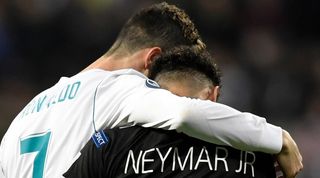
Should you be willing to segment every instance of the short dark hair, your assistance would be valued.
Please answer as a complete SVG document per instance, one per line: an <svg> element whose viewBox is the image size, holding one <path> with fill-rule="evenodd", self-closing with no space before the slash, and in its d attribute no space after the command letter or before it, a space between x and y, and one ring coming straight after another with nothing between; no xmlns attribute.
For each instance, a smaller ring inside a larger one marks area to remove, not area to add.
<svg viewBox="0 0 320 178"><path fill-rule="evenodd" d="M155 57L154 61L151 65L148 78L155 80L157 76L162 75L165 73L173 72L177 71L184 72L188 75L193 71L204 75L211 81L213 85L217 86L221 86L221 73L216 64L212 56L205 50L200 50L190 47L185 46L182 46L171 49L171 50L163 53L156 57Z"/></svg>
<svg viewBox="0 0 320 178"><path fill-rule="evenodd" d="M123 27L118 36L115 42L107 54L111 54L120 49L125 50L130 53L143 48L159 46L163 51L165 51L176 46L183 45L191 46L194 45L201 49L205 49L205 44L201 40L200 36L194 24L189 17L185 12L174 5L170 5L166 2L162 2L143 9L138 12L131 17L126 23Z"/></svg>

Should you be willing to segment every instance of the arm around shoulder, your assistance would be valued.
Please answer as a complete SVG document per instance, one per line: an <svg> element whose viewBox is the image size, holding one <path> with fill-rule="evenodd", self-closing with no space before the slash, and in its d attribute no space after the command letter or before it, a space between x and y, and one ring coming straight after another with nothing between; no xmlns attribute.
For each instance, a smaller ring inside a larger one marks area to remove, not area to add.
<svg viewBox="0 0 320 178"><path fill-rule="evenodd" d="M195 138L212 143L223 145L227 145L238 149L254 151L258 151L275 154L280 152L282 145L282 129L266 122L265 118L259 117L249 113L244 113L222 104L202 100L176 96L167 91L158 88L157 91L150 91L143 94L135 104L135 106L129 117L128 122L132 122L145 127L152 127L172 130L174 129Z"/></svg>
<svg viewBox="0 0 320 178"><path fill-rule="evenodd" d="M275 154L280 152L282 145L282 129L266 122L266 119L252 114L238 111L225 105L208 101L204 102L196 102L185 109L185 112L180 120L180 125L177 126L177 130L193 137L209 142L217 144L227 145L238 149L252 151L258 151Z"/></svg>

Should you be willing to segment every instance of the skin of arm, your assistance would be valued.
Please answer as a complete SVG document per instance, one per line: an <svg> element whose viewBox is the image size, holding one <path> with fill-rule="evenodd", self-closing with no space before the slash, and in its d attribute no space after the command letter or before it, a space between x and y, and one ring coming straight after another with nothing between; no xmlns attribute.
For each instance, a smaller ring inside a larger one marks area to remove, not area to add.
<svg viewBox="0 0 320 178"><path fill-rule="evenodd" d="M276 155L277 161L278 161L280 166L286 177L287 178L295 178L299 172L303 169L302 158L302 157L299 151L298 147L293 139L289 133L285 130L283 130L283 145L281 150L280 153Z"/></svg>

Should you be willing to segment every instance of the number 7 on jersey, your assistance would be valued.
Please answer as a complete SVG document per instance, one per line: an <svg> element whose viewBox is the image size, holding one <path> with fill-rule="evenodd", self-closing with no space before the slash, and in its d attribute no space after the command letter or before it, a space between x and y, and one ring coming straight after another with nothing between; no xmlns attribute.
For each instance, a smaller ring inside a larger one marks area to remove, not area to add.
<svg viewBox="0 0 320 178"><path fill-rule="evenodd" d="M28 153L37 152L34 160L33 173L33 178L41 178L43 177L44 165L45 162L48 145L51 133L50 131L45 133L30 136L27 138L20 140L20 154L22 155Z"/></svg>

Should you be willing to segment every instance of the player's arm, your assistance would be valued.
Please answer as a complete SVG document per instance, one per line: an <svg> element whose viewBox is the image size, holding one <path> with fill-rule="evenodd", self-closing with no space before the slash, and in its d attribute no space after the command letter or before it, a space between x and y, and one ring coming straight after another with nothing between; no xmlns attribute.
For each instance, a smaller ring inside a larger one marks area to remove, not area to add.
<svg viewBox="0 0 320 178"><path fill-rule="evenodd" d="M134 109L129 117L129 122L133 121L145 127L152 127L170 129L175 129L179 132L182 132L192 137L213 143L231 146L235 148L245 150L260 151L268 153L279 153L282 147L282 129L266 122L264 118L259 117L249 113L244 113L222 104L206 101L175 96L169 92L160 89L157 91L150 91L141 96L136 104Z"/></svg>
<svg viewBox="0 0 320 178"><path fill-rule="evenodd" d="M146 80L135 75L120 75L116 82L108 83L101 83L96 97L94 125L97 129L110 128L129 122L148 127L160 128L172 130L175 129L192 137L213 143L227 145L231 146L238 149L258 151L269 153L279 153L282 147L282 129L266 122L264 118L259 117L249 113L243 113L225 105L208 101L179 97L166 90L150 88L150 82L148 87Z"/></svg>

